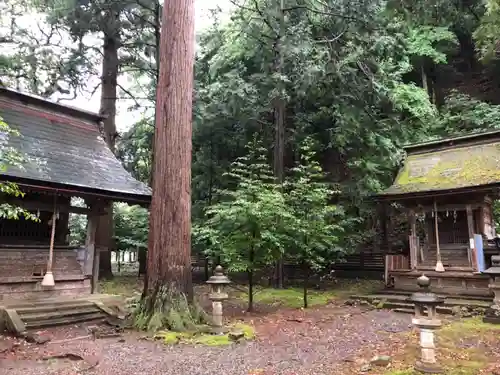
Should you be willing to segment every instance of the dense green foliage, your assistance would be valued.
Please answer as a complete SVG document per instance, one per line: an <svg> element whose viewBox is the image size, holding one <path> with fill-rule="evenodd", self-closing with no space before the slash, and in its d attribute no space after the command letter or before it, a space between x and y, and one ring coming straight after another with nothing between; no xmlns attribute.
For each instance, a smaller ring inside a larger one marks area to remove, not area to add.
<svg viewBox="0 0 500 375"><path fill-rule="evenodd" d="M148 230L148 213L147 209L137 206L129 206L125 204L118 203L114 205L114 229L115 251L125 251L138 249L143 250L147 248ZM71 214L69 222L71 236L70 241L72 245L77 245L85 243L86 235L86 229L87 221L85 215ZM71 203L76 206L80 206L84 203L77 199Z"/></svg>
<svg viewBox="0 0 500 375"><path fill-rule="evenodd" d="M448 1L434 0L423 2L402 1L290 0L282 10L278 0L234 0L229 21L220 22L216 11L211 26L199 34L196 64L193 139L192 191L195 250L223 260L233 270L254 270L270 264L283 254L313 268L321 268L371 240L378 229L378 220L371 196L391 183L404 156L400 147L406 143L498 128L500 121L499 69L496 52L499 36L499 5L497 0ZM8 24L5 17L1 19L10 33L0 36L0 43L19 44L21 53L0 57L0 66L10 73L1 82L43 94L78 92L91 75L98 76L99 45L100 32L108 27L107 15L114 14L120 30L120 77L130 78L125 99L142 107L144 115L117 141L117 154L135 177L147 183L150 179L154 117L149 109L153 107L156 72L156 3L148 1L118 1L77 2L70 0L42 2L36 1L24 6L11 0L5 8L12 15L19 10L36 7L46 30L55 29L75 42L46 54L42 43L51 33L35 36L19 23ZM146 245L147 215L134 209L120 209L115 212L115 236L119 247ZM285 184L275 184L272 171L277 103L284 104ZM295 227L293 235L287 230Z"/></svg>
<svg viewBox="0 0 500 375"><path fill-rule="evenodd" d="M340 259L347 250L341 245L342 231L346 225L343 213L338 207L331 204L331 200L341 192L332 189L329 183L325 182L321 166L315 159L312 142L307 139L300 149L301 155L285 184L285 199L290 208L293 220L290 224L288 235L290 243L288 248L292 250L291 257L307 269L319 270L328 264Z"/></svg>
<svg viewBox="0 0 500 375"><path fill-rule="evenodd" d="M9 127L0 116L0 172L5 172L10 167L21 167L25 157L7 145L9 137L21 136L18 132ZM17 219L21 218L38 221L38 216L20 207L3 202L0 205L0 218ZM15 183L7 182L0 182L0 194L18 198L24 196L24 194Z"/></svg>

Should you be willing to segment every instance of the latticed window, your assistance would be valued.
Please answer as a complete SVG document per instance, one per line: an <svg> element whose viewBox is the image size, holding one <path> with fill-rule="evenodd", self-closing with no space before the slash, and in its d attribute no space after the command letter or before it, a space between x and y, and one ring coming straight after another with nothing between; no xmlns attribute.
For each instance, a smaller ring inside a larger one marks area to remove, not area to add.
<svg viewBox="0 0 500 375"><path fill-rule="evenodd" d="M48 224L51 214L47 212L40 212L40 222L36 222L31 220L26 220L22 218L17 220L1 218L0 221L0 243L5 244L47 244L50 240L50 227Z"/></svg>

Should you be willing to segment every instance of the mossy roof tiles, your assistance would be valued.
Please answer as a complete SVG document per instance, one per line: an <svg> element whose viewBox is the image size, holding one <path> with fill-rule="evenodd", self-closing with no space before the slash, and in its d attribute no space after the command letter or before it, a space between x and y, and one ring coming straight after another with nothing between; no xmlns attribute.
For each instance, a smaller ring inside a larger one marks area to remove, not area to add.
<svg viewBox="0 0 500 375"><path fill-rule="evenodd" d="M38 181L44 184L57 184L69 187L90 189L131 201L150 201L151 189L141 182L136 180L122 165L109 148L100 134L98 126L99 117L85 112L57 105L50 102L2 89L0 93L0 117L13 129L18 130L21 136L0 137L0 144L15 149L26 159L21 168L11 166L5 171L0 171L0 176Z"/></svg>
<svg viewBox="0 0 500 375"><path fill-rule="evenodd" d="M494 136L489 143L475 144L456 146L452 145L440 150L429 150L412 154L410 150L404 164L392 186L385 190L381 195L396 195L428 192L477 187L493 184L500 183L500 140Z"/></svg>

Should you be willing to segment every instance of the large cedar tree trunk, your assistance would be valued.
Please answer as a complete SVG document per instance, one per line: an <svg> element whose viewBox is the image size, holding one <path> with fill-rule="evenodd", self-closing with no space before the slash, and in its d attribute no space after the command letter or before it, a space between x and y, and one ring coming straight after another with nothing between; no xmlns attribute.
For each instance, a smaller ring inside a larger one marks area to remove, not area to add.
<svg viewBox="0 0 500 375"><path fill-rule="evenodd" d="M194 0L165 0L162 17L160 52L160 68L157 92L155 137L154 138L153 194L150 212L150 224L145 295L152 295L162 286L179 293L183 293L189 298L193 296L190 259L191 249L191 170L193 73L195 40L194 35Z"/></svg>
<svg viewBox="0 0 500 375"><path fill-rule="evenodd" d="M103 56L101 87L101 93L100 114L106 117L103 122L103 130L105 139L112 152L115 153L116 129L116 122L117 82L119 65L118 52L120 45L119 31L116 26L118 21L118 14L110 9L109 21L110 19L109 28L104 33ZM99 271L99 278L108 278L112 277L111 258L111 252L114 242L112 241L113 231L113 210L112 201L107 204L107 214L99 218L96 239L96 245L107 248L109 250L100 254Z"/></svg>

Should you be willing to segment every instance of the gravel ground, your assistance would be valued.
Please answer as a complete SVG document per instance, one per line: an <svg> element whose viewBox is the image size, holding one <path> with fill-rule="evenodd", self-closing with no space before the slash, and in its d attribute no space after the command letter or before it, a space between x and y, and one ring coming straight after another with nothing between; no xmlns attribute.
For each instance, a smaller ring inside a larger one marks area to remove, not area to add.
<svg viewBox="0 0 500 375"><path fill-rule="evenodd" d="M208 347L181 345L167 346L160 343L142 339L138 334L126 334L121 338L100 339L96 340L87 339L66 342L61 344L53 343L58 339L82 335L83 327L75 327L44 332L52 336L52 342L41 346L23 345L17 348L10 357L0 354L0 374L11 375L73 375L78 374L101 375L156 375L245 375L252 374L279 375L325 374L332 375L345 373L341 368L347 364L360 367L356 354L368 347L373 347L377 354L384 354L383 343L393 335L410 329L410 316L380 310L364 311L359 307L333 306L305 312L301 310L292 310L261 317L245 318L247 322L255 326L257 337L255 341L224 347ZM80 355L89 361L56 360L40 361L48 354L72 353ZM88 368L90 363L97 364L94 368Z"/></svg>

